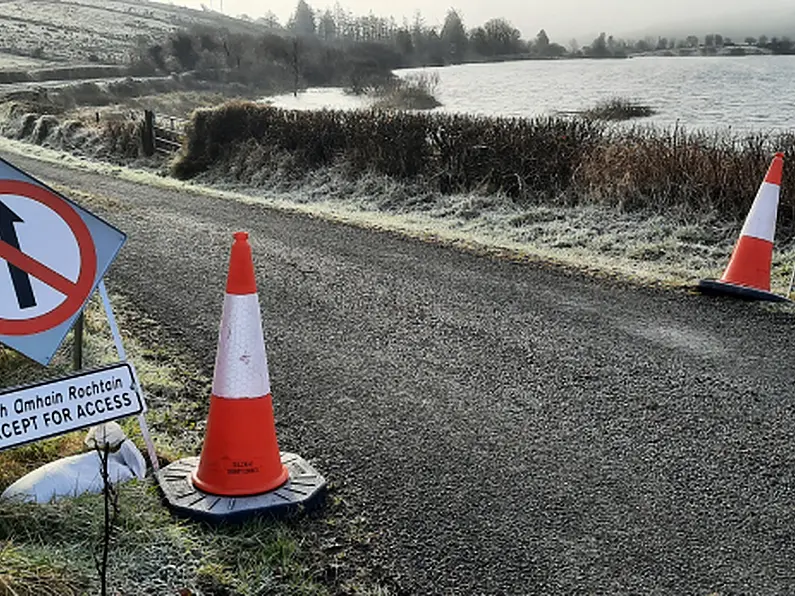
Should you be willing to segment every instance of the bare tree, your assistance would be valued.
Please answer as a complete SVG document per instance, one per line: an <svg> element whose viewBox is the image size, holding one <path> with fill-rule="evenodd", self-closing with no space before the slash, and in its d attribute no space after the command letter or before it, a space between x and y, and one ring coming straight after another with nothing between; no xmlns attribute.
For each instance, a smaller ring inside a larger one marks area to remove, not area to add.
<svg viewBox="0 0 795 596"><path fill-rule="evenodd" d="M294 78L294 96L297 97L298 95L301 67L301 53L302 47L301 40L296 36L292 41L292 53L291 57L292 61L292 67Z"/></svg>

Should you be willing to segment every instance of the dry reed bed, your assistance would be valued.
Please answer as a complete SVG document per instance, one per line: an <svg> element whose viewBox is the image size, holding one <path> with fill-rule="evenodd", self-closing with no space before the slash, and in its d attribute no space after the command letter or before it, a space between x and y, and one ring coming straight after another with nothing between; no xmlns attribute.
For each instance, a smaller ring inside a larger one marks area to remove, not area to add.
<svg viewBox="0 0 795 596"><path fill-rule="evenodd" d="M174 175L186 179L217 167L235 171L240 179L252 178L269 169L299 178L319 168L341 165L350 177L374 172L421 185L431 191L446 193L501 193L521 204L553 204L608 203L627 209L647 209L654 212L709 213L727 219L744 218L775 150L794 156L795 135L742 137L650 128L619 128L577 118L552 118L522 119L373 111L288 111L250 102L234 102L194 113L184 151L174 164ZM783 185L779 232L790 235L795 227L795 185ZM785 177L790 181L793 165L787 159Z"/></svg>

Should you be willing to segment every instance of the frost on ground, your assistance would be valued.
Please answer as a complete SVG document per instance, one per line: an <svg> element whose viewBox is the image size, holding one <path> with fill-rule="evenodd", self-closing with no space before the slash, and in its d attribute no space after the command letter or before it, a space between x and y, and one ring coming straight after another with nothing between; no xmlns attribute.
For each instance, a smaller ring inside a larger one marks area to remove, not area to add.
<svg viewBox="0 0 795 596"><path fill-rule="evenodd" d="M220 22L232 32L262 32L265 28L252 22L226 17L215 12L192 9L167 3L143 3L132 0L71 0L65 3L58 0L3 0L0 4L0 24L3 28L3 46L13 48L18 53L63 63L83 64L88 63L121 64L126 61L134 39L157 40L176 29L197 26L217 26Z"/></svg>
<svg viewBox="0 0 795 596"><path fill-rule="evenodd" d="M33 69L42 67L48 65L48 61L38 59L26 56L17 55L4 52L0 52L0 70L25 69Z"/></svg>
<svg viewBox="0 0 795 596"><path fill-rule="evenodd" d="M351 180L337 172L326 170L310 175L298 184L277 184L273 176L243 184L234 182L234 172L213 172L197 179L197 183L252 197L277 207L299 210L374 227L399 231L416 237L429 238L513 258L548 261L596 273L605 273L648 283L690 285L705 277L719 277L727 263L742 222L727 222L716 214L695 216L685 212L664 214L641 211L623 211L617 207L594 204L568 205L518 204L508 197L497 195L443 195L410 188L381 176L371 175ZM795 244L790 240L778 247L773 262L773 291L786 292L795 256Z"/></svg>
<svg viewBox="0 0 795 596"><path fill-rule="evenodd" d="M400 232L413 237L453 244L464 248L509 258L550 262L594 273L613 275L645 283L693 285L703 278L721 276L743 223L727 221L716 213L708 215L683 212L658 213L622 210L618 207L595 204L576 205L520 204L502 195L446 195L432 193L375 174L353 178L334 168L316 171L296 181L294 173L277 170L244 177L228 166L214 169L187 183L163 176L163 172L110 165L7 139L0 139L0 150L15 151L71 167L95 171L152 185L177 188L232 200L259 203L274 208L305 213L357 225ZM786 293L795 260L795 238L778 239L772 266L772 291Z"/></svg>

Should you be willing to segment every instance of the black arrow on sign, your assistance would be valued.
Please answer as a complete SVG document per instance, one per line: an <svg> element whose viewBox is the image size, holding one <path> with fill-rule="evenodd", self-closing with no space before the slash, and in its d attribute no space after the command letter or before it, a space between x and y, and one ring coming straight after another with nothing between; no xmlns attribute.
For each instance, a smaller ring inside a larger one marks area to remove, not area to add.
<svg viewBox="0 0 795 596"><path fill-rule="evenodd" d="M29 274L23 270L9 263L7 263L20 309L25 309L35 307L37 303L34 296ZM4 242L16 249L21 250L15 228L15 223L22 223L23 221L17 214L0 201L0 241Z"/></svg>

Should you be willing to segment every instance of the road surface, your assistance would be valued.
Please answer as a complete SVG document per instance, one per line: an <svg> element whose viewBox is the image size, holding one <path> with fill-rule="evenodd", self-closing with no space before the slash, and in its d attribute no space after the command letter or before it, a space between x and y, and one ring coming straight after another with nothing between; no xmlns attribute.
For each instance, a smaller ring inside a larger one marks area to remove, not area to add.
<svg viewBox="0 0 795 596"><path fill-rule="evenodd" d="M795 314L786 308L752 305L600 279L544 265L501 261L383 233L233 202L148 187L9 155L9 160L46 181L116 199L125 206L101 213L129 234L129 242L112 268L110 283L163 325L175 340L212 367L232 231L244 228L252 235L281 447L310 458L377 531L370 563L385 566L405 594L795 594L795 390Z"/></svg>

